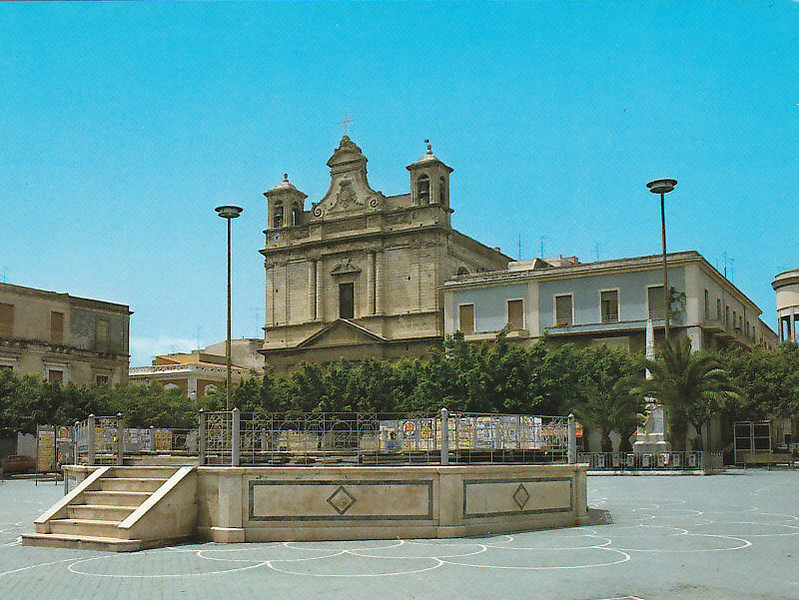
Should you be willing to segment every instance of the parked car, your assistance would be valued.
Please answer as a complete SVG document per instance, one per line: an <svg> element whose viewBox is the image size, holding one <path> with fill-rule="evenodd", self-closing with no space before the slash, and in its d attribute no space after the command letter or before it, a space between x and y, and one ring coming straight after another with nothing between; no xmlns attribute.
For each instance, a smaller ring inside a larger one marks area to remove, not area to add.
<svg viewBox="0 0 799 600"><path fill-rule="evenodd" d="M0 468L4 474L13 473L26 473L35 469L35 459L26 455L10 455L0 461Z"/></svg>

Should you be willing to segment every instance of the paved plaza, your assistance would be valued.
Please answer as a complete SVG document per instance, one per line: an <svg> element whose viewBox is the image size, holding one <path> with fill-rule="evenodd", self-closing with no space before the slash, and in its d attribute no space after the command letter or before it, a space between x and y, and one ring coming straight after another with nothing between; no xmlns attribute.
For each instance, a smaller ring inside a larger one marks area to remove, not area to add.
<svg viewBox="0 0 799 600"><path fill-rule="evenodd" d="M452 599L483 598L582 600L621 599L799 599L799 472L747 470L712 476L589 477L589 505L612 513L612 523L587 527L455 540L405 540L304 543L223 544L203 543L125 554L20 546L18 536L33 529L33 520L63 494L63 488L50 482L0 481L0 598L19 597L72 599L187 598L198 600L236 595L241 597L328 598L383 600L418 598Z"/></svg>

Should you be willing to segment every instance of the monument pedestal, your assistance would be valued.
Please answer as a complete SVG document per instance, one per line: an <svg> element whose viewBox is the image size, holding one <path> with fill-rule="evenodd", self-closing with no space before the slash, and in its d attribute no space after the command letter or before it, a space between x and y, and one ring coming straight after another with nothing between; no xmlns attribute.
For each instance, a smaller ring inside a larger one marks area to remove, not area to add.
<svg viewBox="0 0 799 600"><path fill-rule="evenodd" d="M637 454L648 453L667 452L671 450L671 445L665 438L665 410L660 404L650 403L647 408L647 416L643 431L639 431L636 436L636 440L633 444L633 452Z"/></svg>

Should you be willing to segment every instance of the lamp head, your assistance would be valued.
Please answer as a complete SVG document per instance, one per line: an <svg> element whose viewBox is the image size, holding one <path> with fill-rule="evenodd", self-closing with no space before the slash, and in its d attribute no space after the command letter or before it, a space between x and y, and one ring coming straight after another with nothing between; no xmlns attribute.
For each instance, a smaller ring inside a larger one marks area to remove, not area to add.
<svg viewBox="0 0 799 600"><path fill-rule="evenodd" d="M243 212L242 208L237 206L228 205L224 206L220 206L215 208L215 210L221 218L231 219L236 218Z"/></svg>
<svg viewBox="0 0 799 600"><path fill-rule="evenodd" d="M671 192L677 184L677 181L673 179L658 179L650 182L646 184L649 189L652 193L659 194L663 194Z"/></svg>

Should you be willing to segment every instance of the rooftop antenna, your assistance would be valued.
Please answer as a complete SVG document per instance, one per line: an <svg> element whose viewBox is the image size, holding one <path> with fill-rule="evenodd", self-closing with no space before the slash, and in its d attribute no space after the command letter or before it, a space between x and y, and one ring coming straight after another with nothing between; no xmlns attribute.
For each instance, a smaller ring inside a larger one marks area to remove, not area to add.
<svg viewBox="0 0 799 600"><path fill-rule="evenodd" d="M522 246L521 233L519 233L518 236L518 260L522 261Z"/></svg>
<svg viewBox="0 0 799 600"><path fill-rule="evenodd" d="M595 260L598 261L599 261L599 244L597 241L594 246L595 256Z"/></svg>
<svg viewBox="0 0 799 600"><path fill-rule="evenodd" d="M725 279L727 276L727 255L726 250L723 254L724 268L724 273Z"/></svg>
<svg viewBox="0 0 799 600"><path fill-rule="evenodd" d="M544 245L544 241L546 237L542 235L540 238L540 256L543 260L544 256L544 251L545 247Z"/></svg>
<svg viewBox="0 0 799 600"><path fill-rule="evenodd" d="M253 307L251 310L255 311L256 331L256 338L261 337L262 333L261 331L259 334L260 322L260 307Z"/></svg>
<svg viewBox="0 0 799 600"><path fill-rule="evenodd" d="M8 268L7 266L3 266L2 269L2 282L5 283L7 282L7 276Z"/></svg>
<svg viewBox="0 0 799 600"><path fill-rule="evenodd" d="M198 353L201 349L200 342L200 326L197 326L196 332L197 338L197 347Z"/></svg>
<svg viewBox="0 0 799 600"><path fill-rule="evenodd" d="M734 264L735 260L734 258L730 258L730 282L734 281Z"/></svg>

